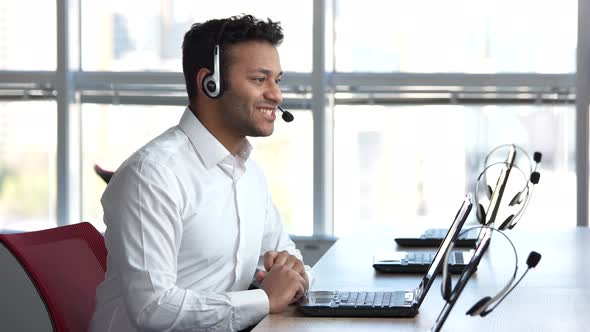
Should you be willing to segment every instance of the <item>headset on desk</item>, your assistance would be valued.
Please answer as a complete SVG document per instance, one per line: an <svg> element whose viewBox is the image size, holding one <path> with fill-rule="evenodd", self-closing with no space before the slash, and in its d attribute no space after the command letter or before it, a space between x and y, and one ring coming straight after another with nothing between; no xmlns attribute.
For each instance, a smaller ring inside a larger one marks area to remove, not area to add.
<svg viewBox="0 0 590 332"><path fill-rule="evenodd" d="M542 153L535 152L532 159L525 150L515 144L506 144L495 148L485 157L484 168L477 178L474 195L477 203L476 211L479 224L493 226L496 221L500 207L500 203L506 194L511 199L505 207L511 211L507 217L504 214L502 222L498 226L499 230L511 229L520 221L531 199L534 186L539 183L540 174L537 170L538 166L542 159ZM490 177L497 182L494 189L487 183ZM489 206L487 212L483 204L484 200L489 200ZM524 160L519 167L517 160Z"/></svg>
<svg viewBox="0 0 590 332"><path fill-rule="evenodd" d="M511 277L504 287L494 296L487 296L481 299L473 305L466 313L466 315L484 317L493 311L522 280L530 269L536 267L541 258L541 254L535 251L531 251L526 261L527 269L515 283L518 272L518 255L513 243L507 235L499 229L483 225L469 228L461 232L459 237L464 234L474 229L479 229L485 233L483 239L479 244L474 253L470 261L459 277L457 284L453 287L451 280L451 276L448 270L449 254L452 250L455 243L453 241L447 251L445 257L445 265L443 265L441 288L441 294L445 304L433 326L430 331L439 332L468 281L477 268L482 257L490 243L491 235L494 231L500 233L509 243L514 254L515 262L513 273Z"/></svg>
<svg viewBox="0 0 590 332"><path fill-rule="evenodd" d="M521 281L530 269L535 267L541 259L541 255L533 250L529 255L527 261L527 270L516 280L518 272L518 256L514 245L510 239L502 230L512 229L521 218L531 199L534 185L538 184L541 174L536 170L542 158L541 152L535 152L532 159L523 149L513 144L506 144L493 149L485 158L485 166L476 181L475 196L477 204L477 218L481 225L462 230L458 237L459 238L466 233L476 229L480 230L479 242L471 259L459 277L457 284L453 287L450 274L448 269L449 255L455 245L455 241L452 241L445 255L445 262L442 273L441 292L445 304L431 330L436 332L440 330L458 298L469 279L476 270L483 256L490 244L492 233L498 232L508 241L514 254L515 262L513 273L508 282L493 296L486 296L474 304L466 313L467 315L484 317L494 310ZM511 198L508 204L503 207L517 209L501 222L498 228L494 227L502 199L506 193ZM489 200L488 210L484 211L482 196ZM494 190L487 183L488 176L496 182ZM517 166L517 160L518 155L525 161L525 165ZM508 182L511 174L519 174L516 177L512 175L512 183ZM505 190L513 186L516 191ZM494 170L498 172L497 179L494 175ZM513 185L516 181L517 185Z"/></svg>

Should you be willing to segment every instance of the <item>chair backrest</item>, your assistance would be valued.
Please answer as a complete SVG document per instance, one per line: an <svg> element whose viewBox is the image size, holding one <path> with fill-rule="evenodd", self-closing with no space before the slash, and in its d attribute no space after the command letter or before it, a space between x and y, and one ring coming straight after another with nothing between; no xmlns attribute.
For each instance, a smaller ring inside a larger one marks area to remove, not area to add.
<svg viewBox="0 0 590 332"><path fill-rule="evenodd" d="M114 173L113 171L109 171L104 169L98 165L95 164L94 166L94 170L95 172L104 182L109 183L109 182L112 177Z"/></svg>
<svg viewBox="0 0 590 332"><path fill-rule="evenodd" d="M88 222L84 222L40 231L12 234L0 234L0 240L13 254L21 264L31 278L47 308L55 331L87 331L95 308L95 297L96 287L105 277L107 252L102 235Z"/></svg>

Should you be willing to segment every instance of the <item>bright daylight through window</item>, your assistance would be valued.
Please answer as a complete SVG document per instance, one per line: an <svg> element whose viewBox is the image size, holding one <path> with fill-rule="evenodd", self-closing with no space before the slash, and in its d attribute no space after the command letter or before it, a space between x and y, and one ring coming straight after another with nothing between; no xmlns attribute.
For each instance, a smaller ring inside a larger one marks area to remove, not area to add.
<svg viewBox="0 0 590 332"><path fill-rule="evenodd" d="M530 153L542 151L541 179L520 227L576 224L576 130L575 81L577 34L577 0L560 1L426 0L403 2L383 0L357 1L228 1L203 7L190 0L104 1L81 0L70 18L69 38L57 35L61 17L54 1L3 0L0 7L0 229L32 231L78 220L88 221L103 231L101 196L106 185L93 171L94 164L113 171L133 152L166 129L177 124L187 102L181 63L182 37L192 24L211 18L249 13L281 22L286 37L279 49L284 76L281 82L285 107L296 116L292 123L276 122L275 132L270 138L252 139L254 157L265 170L274 199L288 232L294 235L342 236L366 224L416 225L422 222L449 223L466 191L473 191L485 155L498 144L516 143ZM59 41L65 42L74 54L70 72L62 76L57 70ZM58 220L61 193L57 183L68 183L67 197L76 197L67 208L71 221ZM66 87L73 97L67 110L60 109L58 86L71 75L71 83ZM57 162L67 157L70 169L60 174ZM541 209L550 202L560 209Z"/></svg>

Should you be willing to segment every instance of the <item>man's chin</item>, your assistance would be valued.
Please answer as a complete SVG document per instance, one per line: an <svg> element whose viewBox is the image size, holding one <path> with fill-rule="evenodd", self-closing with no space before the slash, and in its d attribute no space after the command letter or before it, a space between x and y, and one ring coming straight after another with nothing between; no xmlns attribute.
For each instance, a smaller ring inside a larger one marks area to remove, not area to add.
<svg viewBox="0 0 590 332"><path fill-rule="evenodd" d="M260 129L253 131L254 132L250 135L247 136L254 137L266 137L270 136L274 132L274 128L269 128L271 129Z"/></svg>

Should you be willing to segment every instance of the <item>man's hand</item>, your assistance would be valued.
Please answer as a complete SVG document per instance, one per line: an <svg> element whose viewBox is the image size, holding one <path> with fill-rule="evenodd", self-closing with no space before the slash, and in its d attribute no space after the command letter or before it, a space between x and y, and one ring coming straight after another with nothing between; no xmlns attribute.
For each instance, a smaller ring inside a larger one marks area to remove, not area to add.
<svg viewBox="0 0 590 332"><path fill-rule="evenodd" d="M269 251L264 254L263 261L266 271L258 271L255 276L256 280L260 283L264 280L268 272L275 266L284 266L294 271L302 277L301 282L302 280L303 291L295 294L290 303L295 303L303 296L308 289L309 285L309 281L302 261L295 256L286 251L279 252L275 251Z"/></svg>
<svg viewBox="0 0 590 332"><path fill-rule="evenodd" d="M292 269L303 277L305 281L304 287L307 292L308 288L308 281L307 276L303 262L296 257L297 256L292 255L287 251L283 251L279 252L275 251L269 251L264 254L263 258L263 262L266 272L270 270L272 266L277 265L283 265Z"/></svg>
<svg viewBox="0 0 590 332"><path fill-rule="evenodd" d="M262 282L261 287L266 293L269 299L270 313L278 313L284 311L290 303L293 303L295 298L299 299L304 294L305 290L304 286L305 280L301 275L285 265L273 265L266 274Z"/></svg>
<svg viewBox="0 0 590 332"><path fill-rule="evenodd" d="M296 256L292 255L287 251L283 251L279 252L275 251L269 251L264 254L263 260L264 266L268 272L273 265L284 265L294 270L298 273L302 275L305 273L304 266L301 260L299 260Z"/></svg>

